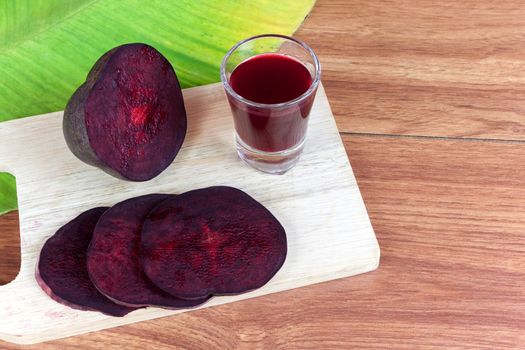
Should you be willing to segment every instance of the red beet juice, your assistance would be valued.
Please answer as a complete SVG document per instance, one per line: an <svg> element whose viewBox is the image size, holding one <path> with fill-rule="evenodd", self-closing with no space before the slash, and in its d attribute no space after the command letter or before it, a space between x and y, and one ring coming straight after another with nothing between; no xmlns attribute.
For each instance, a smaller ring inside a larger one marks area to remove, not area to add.
<svg viewBox="0 0 525 350"><path fill-rule="evenodd" d="M309 89L312 83L312 75L305 65L298 60L290 56L274 53L267 53L254 56L239 64L232 72L229 81L230 85L235 92L249 102L244 104L228 95L238 135L245 144L255 149L267 152L276 152L289 149L301 143L305 138L308 118L315 95L315 91L307 97L291 103L287 103L300 97Z"/></svg>

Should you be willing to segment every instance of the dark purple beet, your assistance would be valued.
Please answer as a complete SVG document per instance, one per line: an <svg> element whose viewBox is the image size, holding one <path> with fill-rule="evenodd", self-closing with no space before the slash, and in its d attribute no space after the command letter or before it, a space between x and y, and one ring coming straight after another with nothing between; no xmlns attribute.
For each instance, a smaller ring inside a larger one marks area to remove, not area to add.
<svg viewBox="0 0 525 350"><path fill-rule="evenodd" d="M126 200L115 205L105 212L99 220L94 231L93 238L87 252L87 267L91 280L100 292L115 302L123 305L135 307L142 306L158 306L172 309L194 307L208 300L208 298L197 300L184 300L172 296L155 286L146 276L143 272L139 253L142 226L145 219L150 210L158 203L173 196L161 194L152 194Z"/></svg>
<svg viewBox="0 0 525 350"><path fill-rule="evenodd" d="M145 44L127 44L115 48L103 55L96 63L88 75L85 83L78 88L69 101L64 111L63 130L67 145L80 160L97 167L116 177L134 181L143 181L151 179L159 174L172 163L182 145L187 128L186 115L181 89L175 73L170 63L154 48Z"/></svg>
<svg viewBox="0 0 525 350"><path fill-rule="evenodd" d="M104 207L88 210L62 227L46 241L41 251L36 273L37 282L50 297L59 302L77 309L99 311L112 316L123 316L135 309L116 304L102 295L95 287L89 277L86 267L86 251L91 240L93 231L99 218L108 209Z"/></svg>
<svg viewBox="0 0 525 350"><path fill-rule="evenodd" d="M228 295L237 294L261 287L273 277L284 263L287 252L286 232L277 219L263 206L247 194L237 189L229 187L211 187L188 192L163 201L151 211L144 223L142 234L142 259L144 271L151 281L165 291L177 297L188 299L201 298L212 295Z"/></svg>

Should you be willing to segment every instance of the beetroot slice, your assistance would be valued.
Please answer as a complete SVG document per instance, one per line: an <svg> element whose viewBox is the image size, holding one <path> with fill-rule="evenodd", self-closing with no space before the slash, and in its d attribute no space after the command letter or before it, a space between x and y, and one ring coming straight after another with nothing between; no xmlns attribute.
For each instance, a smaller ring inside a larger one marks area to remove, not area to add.
<svg viewBox="0 0 525 350"><path fill-rule="evenodd" d="M62 227L46 241L41 251L36 274L37 281L41 287L50 297L59 302L77 309L99 311L112 316L123 316L136 309L116 304L102 295L95 287L89 277L86 267L86 251L91 240L93 231L98 220L107 208L101 207L86 211Z"/></svg>
<svg viewBox="0 0 525 350"><path fill-rule="evenodd" d="M94 231L93 238L87 252L87 267L91 280L100 292L115 302L127 306L158 306L168 308L184 308L193 307L205 302L208 298L197 300L185 300L174 297L160 289L148 280L142 269L139 252L142 226L145 219L150 210L161 201L173 196L159 194L152 194L126 200L115 205L105 212L99 220Z"/></svg>
<svg viewBox="0 0 525 350"><path fill-rule="evenodd" d="M134 181L146 181L156 176L172 163L184 140L187 126L186 115L181 89L174 70L170 63L154 48L145 44L127 44L115 48L103 55L96 63L88 75L85 83L80 86L70 99L64 111L63 130L67 145L78 158L87 163L100 168L113 176Z"/></svg>
<svg viewBox="0 0 525 350"><path fill-rule="evenodd" d="M277 219L263 206L247 194L237 189L229 187L212 187L188 192L163 201L151 211L144 223L142 234L142 258L144 271L151 281L165 291L177 297L188 299L202 298L211 295L228 295L237 294L261 287L271 279L284 263L287 252L287 243L285 231Z"/></svg>

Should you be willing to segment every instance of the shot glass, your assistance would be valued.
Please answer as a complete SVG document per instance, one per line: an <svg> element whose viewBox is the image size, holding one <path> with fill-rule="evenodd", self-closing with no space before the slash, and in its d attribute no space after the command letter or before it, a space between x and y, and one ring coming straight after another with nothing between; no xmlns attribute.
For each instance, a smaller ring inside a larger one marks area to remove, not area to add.
<svg viewBox="0 0 525 350"><path fill-rule="evenodd" d="M311 110L320 80L321 69L319 61L312 49L305 43L292 37L276 34L265 34L256 36L240 41L231 48L225 56L221 65L221 79L232 111L235 128L235 141L238 154L243 161L255 169L272 174L283 174L297 163L303 150L306 138L309 115Z"/></svg>

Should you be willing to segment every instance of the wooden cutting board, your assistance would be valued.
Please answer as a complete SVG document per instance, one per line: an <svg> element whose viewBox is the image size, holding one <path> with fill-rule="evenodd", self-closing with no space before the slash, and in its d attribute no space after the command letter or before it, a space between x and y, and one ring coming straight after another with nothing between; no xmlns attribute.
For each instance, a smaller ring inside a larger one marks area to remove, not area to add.
<svg viewBox="0 0 525 350"><path fill-rule="evenodd" d="M0 123L0 171L9 171L17 177L21 240L21 271L14 281L0 288L0 339L21 344L36 343L184 312L150 308L138 310L122 318L110 317L97 312L75 310L57 303L47 296L37 284L34 275L38 254L45 240L64 224L84 210L98 206L108 206L133 196L157 192L179 193L193 189L215 185L227 185L237 187L247 192L270 209L286 228L289 246L287 260L276 276L263 288L243 295L214 298L201 308L209 307L375 270L379 262L380 251L355 179L326 97L321 85L312 111L305 151L297 166L284 175L269 175L258 172L244 165L238 158L234 149L233 126L228 104L221 85L213 84L184 91L189 127L184 145L173 164L157 178L148 182L136 183L118 180L95 168L80 162L67 148L62 133L62 113L58 112L4 123Z"/></svg>

